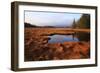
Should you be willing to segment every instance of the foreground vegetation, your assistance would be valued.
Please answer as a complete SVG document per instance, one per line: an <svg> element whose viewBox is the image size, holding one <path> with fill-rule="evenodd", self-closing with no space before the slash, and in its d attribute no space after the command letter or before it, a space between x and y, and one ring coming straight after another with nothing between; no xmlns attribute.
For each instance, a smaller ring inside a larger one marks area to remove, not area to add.
<svg viewBox="0 0 100 73"><path fill-rule="evenodd" d="M90 33L90 30L88 29L74 29L68 28L70 29L66 28L68 29L64 28L25 28L25 61L34 61L49 60L55 60L70 59L80 59L89 58L90 56L90 42L89 40L85 41L72 42L68 41L70 42L58 43L48 43L48 41L50 38L46 37L53 34L62 34L66 35L70 34L74 34L78 32L84 33L82 32L89 33Z"/></svg>

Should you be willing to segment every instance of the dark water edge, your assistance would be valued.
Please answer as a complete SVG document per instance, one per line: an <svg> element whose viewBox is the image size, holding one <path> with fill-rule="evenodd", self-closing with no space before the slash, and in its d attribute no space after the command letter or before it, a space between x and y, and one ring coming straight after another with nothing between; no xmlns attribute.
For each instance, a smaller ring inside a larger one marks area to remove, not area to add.
<svg viewBox="0 0 100 73"><path fill-rule="evenodd" d="M90 33L82 32L78 32L77 31L76 36L79 40L80 41L90 41Z"/></svg>

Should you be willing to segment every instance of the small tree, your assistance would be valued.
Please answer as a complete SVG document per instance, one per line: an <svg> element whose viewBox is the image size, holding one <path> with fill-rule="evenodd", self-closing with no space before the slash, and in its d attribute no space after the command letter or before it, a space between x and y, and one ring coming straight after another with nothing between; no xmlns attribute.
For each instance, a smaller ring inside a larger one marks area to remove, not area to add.
<svg viewBox="0 0 100 73"><path fill-rule="evenodd" d="M74 18L72 25L72 28L76 28L76 23Z"/></svg>

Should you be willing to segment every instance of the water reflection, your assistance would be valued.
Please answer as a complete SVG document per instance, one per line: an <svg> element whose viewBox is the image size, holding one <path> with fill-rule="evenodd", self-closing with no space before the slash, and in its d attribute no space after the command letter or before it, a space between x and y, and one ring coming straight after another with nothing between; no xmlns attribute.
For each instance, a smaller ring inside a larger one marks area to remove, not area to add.
<svg viewBox="0 0 100 73"><path fill-rule="evenodd" d="M53 35L48 37L50 37L50 41L49 39L48 43L61 43L71 41L79 41L77 37L75 37L72 35Z"/></svg>
<svg viewBox="0 0 100 73"><path fill-rule="evenodd" d="M78 32L74 35L80 40L78 41L90 41L90 33L82 32Z"/></svg>
<svg viewBox="0 0 100 73"><path fill-rule="evenodd" d="M78 32L72 35L65 35L55 34L47 37L51 38L48 40L48 43L61 43L71 41L71 42L84 41L90 41L90 33Z"/></svg>

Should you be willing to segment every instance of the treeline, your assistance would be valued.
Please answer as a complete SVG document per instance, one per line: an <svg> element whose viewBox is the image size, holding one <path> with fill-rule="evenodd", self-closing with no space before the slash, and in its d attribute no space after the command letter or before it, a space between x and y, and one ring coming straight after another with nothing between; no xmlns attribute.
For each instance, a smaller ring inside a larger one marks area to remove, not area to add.
<svg viewBox="0 0 100 73"><path fill-rule="evenodd" d="M25 22L24 25L24 27L38 27L35 25L33 25L29 23Z"/></svg>
<svg viewBox="0 0 100 73"><path fill-rule="evenodd" d="M83 14L81 18L80 18L76 23L74 19L72 27L75 28L90 28L90 15L88 14Z"/></svg>
<svg viewBox="0 0 100 73"><path fill-rule="evenodd" d="M38 28L45 28L43 27L48 28L55 28L52 26L37 26L34 24L29 23L25 22L24 25L24 27L31 28L31 27Z"/></svg>

